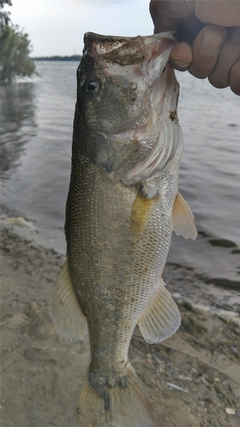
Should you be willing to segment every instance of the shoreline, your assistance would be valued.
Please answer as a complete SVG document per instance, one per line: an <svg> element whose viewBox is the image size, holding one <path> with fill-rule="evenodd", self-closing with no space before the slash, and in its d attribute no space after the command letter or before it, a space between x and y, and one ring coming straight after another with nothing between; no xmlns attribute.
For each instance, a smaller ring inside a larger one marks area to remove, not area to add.
<svg viewBox="0 0 240 427"><path fill-rule="evenodd" d="M210 312L220 317L233 320L236 324L240 325L240 282L230 280L222 278L211 278L196 271L187 265L174 263L171 258L172 248L170 248L170 255L165 266L164 275L169 291L174 295L174 299L181 304L186 303L199 310L205 312ZM64 258L66 253L66 242L63 227L62 230L50 230L41 224L26 220L22 217L5 217L0 219L0 233L6 233L11 232L18 237L44 249L49 249L54 251Z"/></svg>
<svg viewBox="0 0 240 427"><path fill-rule="evenodd" d="M54 283L64 261L64 255L55 250L53 242L48 242L48 247L41 246L40 242L43 237L34 230L24 227L2 224L1 231L1 256L2 299L1 306L2 345L1 369L2 373L2 391L0 417L2 427L39 427L54 426L63 427L70 426L74 417L74 411L89 360L89 349L88 340L80 343L72 343L59 336L53 325L49 315L49 304ZM177 302L182 316L182 326L174 336L158 345L145 344L137 328L132 340L129 357L140 379L152 405L156 421L156 427L174 427L178 425L186 427L216 426L225 427L237 427L240 410L240 350L239 319L240 295L235 291L231 291L202 283L196 280L192 272L180 267L170 265L166 267L165 276L168 288Z"/></svg>

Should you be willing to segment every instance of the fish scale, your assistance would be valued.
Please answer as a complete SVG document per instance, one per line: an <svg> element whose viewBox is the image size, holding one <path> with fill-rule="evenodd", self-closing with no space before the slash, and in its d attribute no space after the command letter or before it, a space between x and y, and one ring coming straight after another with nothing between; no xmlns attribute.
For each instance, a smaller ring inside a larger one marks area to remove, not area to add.
<svg viewBox="0 0 240 427"><path fill-rule="evenodd" d="M134 193L122 185L107 179L101 171L92 163L85 169L85 162L76 158L77 172L73 166L72 172L73 180L79 181L79 188L74 187L70 195L71 203L68 209L68 214L71 218L71 226L74 230L69 244L69 268L76 284L76 289L80 297L79 301L84 313L92 312L88 322L91 348L93 353L105 352L104 360L97 363L97 370L104 370L106 375L114 373L119 371L119 360L126 363L129 344L133 331L142 313L155 291L162 273L168 253L172 230L171 217L166 215L166 208L163 200L153 209L151 217L147 226L140 238L130 235L130 221L132 205L136 197ZM78 215L71 215L71 205L77 206ZM108 309L108 304L114 304L114 311ZM85 178L85 185L81 186L81 176ZM172 205L176 195L176 187L175 192L172 196ZM158 221L164 211L164 220ZM104 330L101 321L105 317ZM129 321L128 329L123 326ZM80 285L84 277L84 286ZM92 227L91 217L95 225Z"/></svg>
<svg viewBox="0 0 240 427"><path fill-rule="evenodd" d="M145 340L150 343L157 343L172 335L180 326L180 312L165 286L162 276L169 250L173 230L187 238L196 238L196 230L190 209L178 191L178 174L183 145L183 139L177 117L178 85L173 70L166 64L175 40L171 32L152 36L130 38L105 36L88 33L85 37L85 51L77 73L78 85L73 134L71 179L66 209L66 220L65 225L67 245L66 261L54 288L51 309L52 318L61 333L76 341L80 340L89 332L91 359L78 404L77 425L83 427L154 427L152 410L134 370L128 359L128 350L134 329L138 325Z"/></svg>

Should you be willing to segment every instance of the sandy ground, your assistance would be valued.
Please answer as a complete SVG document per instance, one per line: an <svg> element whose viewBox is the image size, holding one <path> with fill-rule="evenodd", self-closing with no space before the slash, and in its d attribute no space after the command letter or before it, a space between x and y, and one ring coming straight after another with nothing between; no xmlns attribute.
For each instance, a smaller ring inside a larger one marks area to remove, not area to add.
<svg viewBox="0 0 240 427"><path fill-rule="evenodd" d="M69 427L71 423L83 378L89 361L89 349L88 342L72 343L59 336L52 323L49 314L49 301L55 279L65 258L52 249L47 249L17 235L12 227L3 227L1 242L1 279L2 284L1 317L2 340L1 351L1 427L42 427L48 426ZM157 427L203 427L207 426L222 427L240 427L240 330L239 316L240 310L239 293L235 291L219 290L198 281L191 272L169 266L166 270L166 281L170 290L178 301L182 317L182 325L178 333L160 345L149 345L144 342L138 330L133 337L129 357L142 382L153 408Z"/></svg>

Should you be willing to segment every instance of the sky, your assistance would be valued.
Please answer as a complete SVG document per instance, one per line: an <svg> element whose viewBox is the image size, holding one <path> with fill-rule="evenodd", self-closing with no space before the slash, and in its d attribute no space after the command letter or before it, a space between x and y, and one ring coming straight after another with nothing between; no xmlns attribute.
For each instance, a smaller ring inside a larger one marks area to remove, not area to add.
<svg viewBox="0 0 240 427"><path fill-rule="evenodd" d="M40 56L66 55L81 54L83 47L83 36L85 32L90 31L101 34L112 35L126 36L147 35L153 33L153 26L149 12L149 0L12 0L12 6L4 9L11 11L11 19L14 24L18 24L29 36L32 46L31 56L35 57Z"/></svg>

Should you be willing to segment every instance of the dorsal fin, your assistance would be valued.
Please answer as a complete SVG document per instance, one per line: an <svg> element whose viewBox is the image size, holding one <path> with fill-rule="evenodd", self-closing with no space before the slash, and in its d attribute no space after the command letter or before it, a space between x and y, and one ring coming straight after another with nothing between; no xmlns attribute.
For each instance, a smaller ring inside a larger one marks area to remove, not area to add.
<svg viewBox="0 0 240 427"><path fill-rule="evenodd" d="M174 202L172 217L173 229L177 235L182 235L185 239L189 238L195 240L197 236L197 230L194 221L194 217L191 210L189 206L179 191Z"/></svg>

